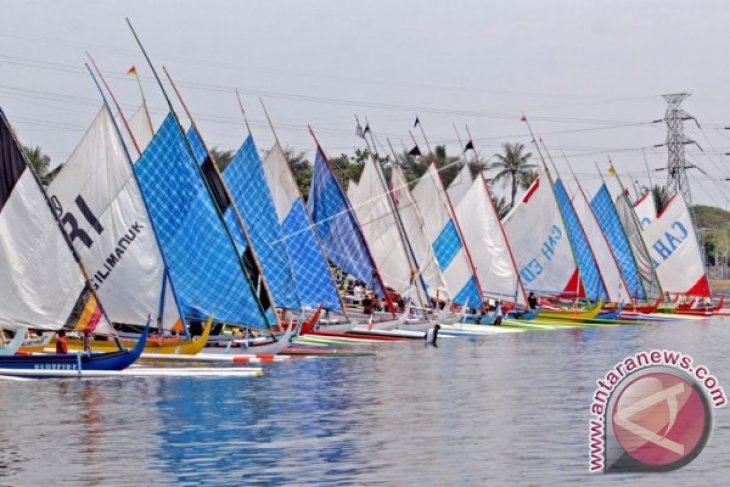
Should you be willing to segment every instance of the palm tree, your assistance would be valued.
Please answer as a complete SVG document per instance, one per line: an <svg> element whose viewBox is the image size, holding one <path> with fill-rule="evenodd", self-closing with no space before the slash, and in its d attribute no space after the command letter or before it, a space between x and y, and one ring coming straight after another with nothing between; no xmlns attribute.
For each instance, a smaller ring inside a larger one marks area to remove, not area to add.
<svg viewBox="0 0 730 487"><path fill-rule="evenodd" d="M510 208L507 204L505 199L503 196L498 198L496 196L492 196L492 200L497 211L498 216L501 220L509 212Z"/></svg>
<svg viewBox="0 0 730 487"><path fill-rule="evenodd" d="M491 179L495 182L502 180L503 185L511 184L511 193L510 208L514 207L514 203L518 185L523 185L523 178L527 178L529 173L535 173L531 170L537 166L528 162L532 156L531 152L524 153L524 144L520 143L503 143L504 154L495 154L496 161L489 165L489 169L495 169L499 172Z"/></svg>
<svg viewBox="0 0 730 487"><path fill-rule="evenodd" d="M48 168L52 159L48 155L44 154L39 146L31 147L23 146L26 155L35 172L41 180L46 185L50 182L48 172Z"/></svg>
<svg viewBox="0 0 730 487"><path fill-rule="evenodd" d="M661 211L667 203L669 199L669 195L666 186L654 185L652 189L652 196L654 200L655 206L657 213L661 212Z"/></svg>

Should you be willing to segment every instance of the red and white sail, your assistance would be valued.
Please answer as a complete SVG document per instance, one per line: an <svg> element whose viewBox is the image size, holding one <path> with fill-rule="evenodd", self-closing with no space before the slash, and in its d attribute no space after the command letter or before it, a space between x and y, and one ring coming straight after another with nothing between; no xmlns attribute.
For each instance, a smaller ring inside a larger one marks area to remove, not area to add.
<svg viewBox="0 0 730 487"><path fill-rule="evenodd" d="M549 179L544 175L540 175L504 219L503 224L517 263L517 267L526 290L542 294L559 295L574 297L585 295L570 243Z"/></svg>
<svg viewBox="0 0 730 487"><path fill-rule="evenodd" d="M634 211L643 229L646 227L657 218L657 208L656 210L654 199L651 192L648 191L634 203Z"/></svg>
<svg viewBox="0 0 730 487"><path fill-rule="evenodd" d="M169 329L178 321L179 315L170 282L165 276L165 267L144 202L113 121L107 109L102 107L92 124L57 176L48 187L48 193L62 219L75 249L88 271L92 282L109 318L114 322L141 325L146 324L148 316L158 317L161 307L160 299L164 289L164 297L162 321L163 327Z"/></svg>
<svg viewBox="0 0 730 487"><path fill-rule="evenodd" d="M692 220L684 199L680 194L675 194L654 221L643 229L643 236L648 248L651 259L664 292L694 296L710 297L711 293L709 283Z"/></svg>

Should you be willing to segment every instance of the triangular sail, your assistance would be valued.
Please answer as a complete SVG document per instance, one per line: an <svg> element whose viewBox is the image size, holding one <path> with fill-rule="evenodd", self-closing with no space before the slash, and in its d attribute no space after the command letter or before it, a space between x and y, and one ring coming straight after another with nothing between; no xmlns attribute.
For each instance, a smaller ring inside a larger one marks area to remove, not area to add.
<svg viewBox="0 0 730 487"><path fill-rule="evenodd" d="M404 175L399 165L393 165L391 181L393 200L399 213L418 272L418 278L430 297L436 299L445 299L448 294L448 289L426 231L424 219L409 189Z"/></svg>
<svg viewBox="0 0 730 487"><path fill-rule="evenodd" d="M170 112L145 152L135 166L142 192L148 203L150 214L157 230L160 243L183 313L192 319L205 320L212 314L217 321L260 328L268 328L268 322L253 290L241 268L239 257L218 214L212 198L204 184L173 114Z"/></svg>
<svg viewBox="0 0 730 487"><path fill-rule="evenodd" d="M139 155L137 147L140 153L144 151L151 141L154 136L154 132L152 122L149 117L148 111L143 103L127 121L125 126L121 116L117 113L117 125L121 128L122 138L128 150L133 161L137 159Z"/></svg>
<svg viewBox="0 0 730 487"><path fill-rule="evenodd" d="M637 264L638 271L648 298L655 299L661 295L661 288L656 276L653 263L649 255L647 247L641 233L641 227L625 192L617 198L616 204L616 208L620 220L625 231Z"/></svg>
<svg viewBox="0 0 730 487"><path fill-rule="evenodd" d="M338 267L368 285L374 287L383 297L384 293L373 259L370 257L368 248L346 196L331 169L322 151L318 148L316 154L309 196L307 205L317 232L329 259Z"/></svg>
<svg viewBox="0 0 730 487"><path fill-rule="evenodd" d="M28 165L21 148L16 141L4 114L0 108L0 327L16 330L19 326L47 330L70 329L90 332L95 331L107 333L112 332L111 327L104 317L68 244L65 235L61 232L39 182Z"/></svg>
<svg viewBox="0 0 730 487"><path fill-rule="evenodd" d="M447 190L452 203L455 209L459 203L469 190L471 188L473 180L470 167L468 163L466 163L454 179L450 184Z"/></svg>
<svg viewBox="0 0 730 487"><path fill-rule="evenodd" d="M711 297L711 292L693 223L685 201L681 194L675 194L669 201L655 220L643 229L643 235L648 247L651 258L664 292L694 296Z"/></svg>
<svg viewBox="0 0 730 487"><path fill-rule="evenodd" d="M79 144L61 170L48 187L48 192L61 217L72 244L88 270L93 284L104 305L107 315L113 322L140 325L145 325L148 316L158 316L165 272L164 263L141 195L109 111L103 107ZM179 318L171 287L168 281L164 286L166 297L164 305L163 327L170 329Z"/></svg>
<svg viewBox="0 0 730 487"><path fill-rule="evenodd" d="M401 235L397 218L394 214L389 194L372 158L367 160L357 186L348 186L348 196L357 216L363 234L386 285L391 287L403 295L409 294L412 286L413 273L409 254Z"/></svg>
<svg viewBox="0 0 730 487"><path fill-rule="evenodd" d="M243 145L234 156L223 172L223 178L240 213L248 232L277 307L300 310L301 306L287 249L266 179L259 154L252 137L249 135ZM233 214L233 209L229 208L226 213L226 220L230 227L239 225ZM233 233L237 238L239 247L245 248L246 242L242 237L241 232Z"/></svg>
<svg viewBox="0 0 730 487"><path fill-rule="evenodd" d="M288 252L302 306L317 307L322 304L324 308L336 311L342 311L342 306L333 277L312 225L304 203L280 145L276 143L264 159L263 166L283 236L283 240Z"/></svg>
<svg viewBox="0 0 730 487"><path fill-rule="evenodd" d="M537 293L559 295L574 297L584 295L578 270L558 206L549 181L544 175L540 175L530 187L522 198L503 220L504 227L512 248L523 283L526 289Z"/></svg>
<svg viewBox="0 0 730 487"><path fill-rule="evenodd" d="M636 215L643 229L646 227L657 218L657 211L651 191L648 191L633 204Z"/></svg>
<svg viewBox="0 0 730 487"><path fill-rule="evenodd" d="M501 227L483 177L479 174L454 210L460 222L469 222L463 226L463 232L464 238L471 251L477 274L483 287L484 294L493 298L505 300L525 305L526 297L511 255L511 251Z"/></svg>
<svg viewBox="0 0 730 487"><path fill-rule="evenodd" d="M639 275L638 269L628 240L609 192L605 184L602 184L598 191L591 201L590 205L600 225L604 235L617 262L624 281L629 288L630 295L636 299L646 299L647 295Z"/></svg>
<svg viewBox="0 0 730 487"><path fill-rule="evenodd" d="M579 269L587 298L596 301L600 299L608 300L607 292L590 244L562 180L558 178L554 184L555 195L562 215Z"/></svg>
<svg viewBox="0 0 730 487"><path fill-rule="evenodd" d="M573 199L573 206L593 252L599 270L606 288L608 302L619 303L627 299L630 294L621 274L617 261L612 252L608 241L605 237L587 198L581 188L578 193Z"/></svg>
<svg viewBox="0 0 730 487"><path fill-rule="evenodd" d="M470 306L477 308L481 307L483 302L480 290L480 286L476 279L459 231L452 217L441 180L436 166L433 162L426 172L413 189L411 193L423 217L424 231L429 241L448 288L449 296L454 303L462 305L468 302Z"/></svg>

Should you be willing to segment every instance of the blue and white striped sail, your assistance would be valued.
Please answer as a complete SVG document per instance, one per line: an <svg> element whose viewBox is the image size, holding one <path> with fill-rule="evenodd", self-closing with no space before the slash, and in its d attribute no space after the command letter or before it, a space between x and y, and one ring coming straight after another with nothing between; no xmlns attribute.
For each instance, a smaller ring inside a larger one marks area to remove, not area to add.
<svg viewBox="0 0 730 487"><path fill-rule="evenodd" d="M242 270L239 258L228 236L211 197L188 150L186 142L172 114L168 115L150 144L135 165L142 192L147 201L165 259L183 312L187 318L205 320L212 314L217 321L265 329L268 324L252 288Z"/></svg>
<svg viewBox="0 0 730 487"><path fill-rule="evenodd" d="M468 304L474 307L481 307L482 301L478 285L459 233L451 213L443 186L436 166L432 163L427 171L410 193L423 215L424 231L430 242L434 253L446 283L451 300L457 304Z"/></svg>
<svg viewBox="0 0 730 487"><path fill-rule="evenodd" d="M342 306L333 277L322 248L314 231L306 208L280 145L276 143L264 158L263 167L288 253L301 305L315 308L321 304L326 309L342 312Z"/></svg>
<svg viewBox="0 0 730 487"><path fill-rule="evenodd" d="M250 134L243 145L238 151L223 172L223 177L246 228L277 307L298 310L302 309L287 249L258 151ZM234 225L238 228L238 222L231 206L226 211L227 222L231 217L235 221ZM245 248L245 240L240 240L239 245ZM240 239L241 232L233 233Z"/></svg>
<svg viewBox="0 0 730 487"><path fill-rule="evenodd" d="M632 297L636 299L646 299L646 293L639 277L637 266L617 212L609 192L605 184L602 184L598 191L591 201L591 206L604 234L610 245L611 250L619 266L620 271Z"/></svg>
<svg viewBox="0 0 730 487"><path fill-rule="evenodd" d="M585 292L587 298L595 301L601 299L608 300L608 295L594 256L592 249L581 223L572 204L572 202L562 181L559 177L554 184L556 198L567 229L568 234L581 275Z"/></svg>
<svg viewBox="0 0 730 487"><path fill-rule="evenodd" d="M332 171L322 151L318 148L316 154L309 196L307 205L318 235L325 249L328 258L339 268L370 286L374 286L379 293L383 293L378 281L377 271L371 258L357 221L344 192Z"/></svg>

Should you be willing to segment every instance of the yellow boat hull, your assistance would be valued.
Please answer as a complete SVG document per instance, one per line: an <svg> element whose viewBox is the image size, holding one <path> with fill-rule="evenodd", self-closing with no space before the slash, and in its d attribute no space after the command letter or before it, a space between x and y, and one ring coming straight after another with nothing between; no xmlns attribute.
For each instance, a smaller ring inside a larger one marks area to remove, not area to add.
<svg viewBox="0 0 730 487"><path fill-rule="evenodd" d="M202 335L188 340L161 339L148 338L147 343L144 349L143 353L148 353L178 355L195 355L201 351L207 343L212 325L212 316L206 324ZM90 346L92 352L106 352L118 350L116 342L109 340L92 340ZM68 338L69 351L78 351L83 349L83 340ZM133 340L121 340L122 345L128 349L132 349L137 342ZM55 348L55 339L51 346Z"/></svg>
<svg viewBox="0 0 730 487"><path fill-rule="evenodd" d="M602 309L603 305L603 301L599 301L599 303L593 308L589 310L550 310L542 309L536 319L563 320L578 321L595 319Z"/></svg>

